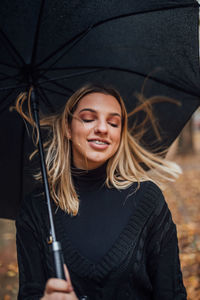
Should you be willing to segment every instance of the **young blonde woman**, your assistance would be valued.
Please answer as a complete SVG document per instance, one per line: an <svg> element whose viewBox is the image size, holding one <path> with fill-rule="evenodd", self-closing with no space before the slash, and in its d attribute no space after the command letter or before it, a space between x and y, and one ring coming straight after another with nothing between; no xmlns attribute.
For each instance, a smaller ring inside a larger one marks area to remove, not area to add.
<svg viewBox="0 0 200 300"><path fill-rule="evenodd" d="M46 160L51 194L53 201L54 215L57 237L62 245L67 281L55 279L52 255L48 245L49 233L47 206L43 195L39 189L22 204L21 210L16 222L17 232L17 244L19 271L19 292L18 299L60 299L73 300L77 299L98 300L122 300L126 299L135 300L173 300L186 300L186 293L182 280L179 259L176 228L160 188L165 180L173 180L180 172L179 166L145 150L140 144L138 132L129 133L127 122L127 113L122 99L117 91L111 88L87 85L75 92L67 102L62 113L41 119L41 125L48 129L48 136L45 145ZM41 174L37 173L36 179L41 180Z"/></svg>

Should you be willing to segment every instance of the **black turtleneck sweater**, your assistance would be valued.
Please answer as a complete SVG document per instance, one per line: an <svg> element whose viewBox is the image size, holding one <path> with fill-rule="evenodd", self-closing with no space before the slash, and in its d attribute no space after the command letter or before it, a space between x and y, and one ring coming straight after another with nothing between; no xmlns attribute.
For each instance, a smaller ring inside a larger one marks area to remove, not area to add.
<svg viewBox="0 0 200 300"><path fill-rule="evenodd" d="M72 170L75 187L80 199L80 206L78 216L72 217L60 211L62 224L65 232L72 244L82 255L94 262L98 262L105 254L109 250L124 228L135 209L136 204L136 200L139 201L140 189L136 193L137 183L133 184L131 188L123 192L113 188L109 189L105 186L106 174L106 164L97 169L88 171L81 170L73 168ZM130 197L130 192L133 195Z"/></svg>
<svg viewBox="0 0 200 300"><path fill-rule="evenodd" d="M172 220L170 211L159 188L152 181L141 182L140 187L137 191L137 183L133 183L130 187L124 190L108 189L105 184L106 164L101 167L87 172L72 168L73 180L80 199L80 207L78 215L74 217L70 216L61 210L55 208L54 213L57 238L62 244L64 259L68 267L73 285L77 296L87 295L89 300L186 300L186 294L183 284L179 261L177 235L175 226ZM22 205L21 210L16 222L17 232L17 246L19 270L19 291L18 300L37 300L42 297L47 279L55 275L51 250L47 242L49 232L47 204L39 192L26 199Z"/></svg>

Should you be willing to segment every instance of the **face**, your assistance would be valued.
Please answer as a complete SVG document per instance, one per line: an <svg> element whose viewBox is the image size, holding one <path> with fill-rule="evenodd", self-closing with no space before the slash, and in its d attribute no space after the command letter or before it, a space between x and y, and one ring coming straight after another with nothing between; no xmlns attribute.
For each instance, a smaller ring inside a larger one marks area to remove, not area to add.
<svg viewBox="0 0 200 300"><path fill-rule="evenodd" d="M73 162L76 167L82 169L93 169L99 167L115 154L119 146L121 137L121 127L122 125L121 120L122 114L120 105L117 100L113 96L100 93L93 93L85 96L80 100L73 116L70 128L68 130L68 136L71 140L72 144Z"/></svg>

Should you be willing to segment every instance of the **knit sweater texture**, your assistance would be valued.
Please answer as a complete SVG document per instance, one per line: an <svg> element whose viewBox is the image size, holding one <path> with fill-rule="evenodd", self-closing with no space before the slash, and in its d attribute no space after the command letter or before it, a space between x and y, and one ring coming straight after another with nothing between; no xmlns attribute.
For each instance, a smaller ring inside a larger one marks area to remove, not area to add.
<svg viewBox="0 0 200 300"><path fill-rule="evenodd" d="M61 243L65 262L68 267L74 289L78 297L86 295L88 300L172 300L186 300L186 293L182 279L182 274L180 269L179 254L176 228L172 220L171 214L160 189L151 181L142 182L140 187L137 191L137 184L133 183L130 187L124 190L109 189L105 185L105 166L98 169L82 173L73 169L73 180L80 199L80 208L79 213L76 217L72 217L54 206L54 215L57 237ZM49 236L49 226L46 202L40 192L37 191L23 202L20 212L16 221L17 235L17 246L19 270L19 289L18 300L39 300L43 295L46 281L51 277L55 276L51 246L47 243Z"/></svg>

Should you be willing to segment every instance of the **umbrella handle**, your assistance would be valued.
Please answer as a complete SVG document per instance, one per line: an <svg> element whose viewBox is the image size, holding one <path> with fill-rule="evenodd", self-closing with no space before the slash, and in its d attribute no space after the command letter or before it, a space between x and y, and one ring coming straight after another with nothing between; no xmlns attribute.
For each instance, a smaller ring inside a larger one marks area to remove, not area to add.
<svg viewBox="0 0 200 300"><path fill-rule="evenodd" d="M40 127L38 108L38 103L36 99L35 90L33 89L31 93L31 101L34 118L38 132L38 148L40 159L41 167L41 171L42 175L45 194L47 202L48 212L49 216L50 230L52 238L52 246L54 261L55 271L57 278L63 279L66 280L65 274L64 271L64 261L62 252L61 245L56 239L56 236L54 223L52 210L50 196L49 188L48 179L45 161L44 154L43 145Z"/></svg>
<svg viewBox="0 0 200 300"><path fill-rule="evenodd" d="M57 278L66 280L65 274L64 271L64 261L61 246L60 242L56 241L54 242L52 242L52 247L54 259L54 261L56 276Z"/></svg>

